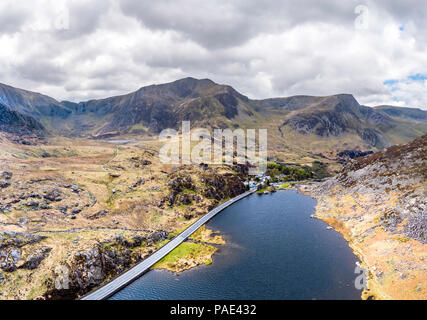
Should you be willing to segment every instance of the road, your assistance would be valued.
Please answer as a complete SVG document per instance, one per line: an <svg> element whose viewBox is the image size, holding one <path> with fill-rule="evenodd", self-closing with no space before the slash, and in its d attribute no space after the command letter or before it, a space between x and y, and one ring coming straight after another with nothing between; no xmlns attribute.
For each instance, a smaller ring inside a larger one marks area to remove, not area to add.
<svg viewBox="0 0 427 320"><path fill-rule="evenodd" d="M105 285L82 297L81 300L101 300L106 299L124 287L138 278L150 269L155 264L188 238L192 234L199 228L206 223L217 214L235 202L245 197L254 192L255 191L251 190L227 201L209 212L186 229L157 251L132 268L117 277Z"/></svg>

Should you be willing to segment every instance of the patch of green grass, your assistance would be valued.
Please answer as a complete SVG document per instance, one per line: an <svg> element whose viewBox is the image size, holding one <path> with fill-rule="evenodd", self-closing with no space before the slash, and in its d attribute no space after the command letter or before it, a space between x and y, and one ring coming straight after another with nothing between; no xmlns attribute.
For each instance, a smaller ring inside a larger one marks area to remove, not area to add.
<svg viewBox="0 0 427 320"><path fill-rule="evenodd" d="M204 256L212 253L217 249L214 247L209 245L198 243L187 242L183 242L166 256L153 266L153 268L164 268L168 269L169 268L173 269L177 263L181 259L187 259L196 258L200 256ZM213 262L208 259L205 263L209 264Z"/></svg>
<svg viewBox="0 0 427 320"><path fill-rule="evenodd" d="M402 243L408 242L410 239L408 238L398 238L397 240Z"/></svg>

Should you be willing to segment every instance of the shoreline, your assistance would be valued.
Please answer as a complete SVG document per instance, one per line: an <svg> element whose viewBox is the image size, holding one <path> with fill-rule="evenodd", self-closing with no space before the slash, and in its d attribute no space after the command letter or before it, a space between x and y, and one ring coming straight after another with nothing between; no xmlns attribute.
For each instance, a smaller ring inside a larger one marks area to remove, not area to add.
<svg viewBox="0 0 427 320"><path fill-rule="evenodd" d="M154 265L151 269L166 270L178 274L184 271L196 268L201 265L209 265L213 263L213 257L221 245L227 244L222 235L217 235L218 231L214 231L203 225L192 235L188 239L182 243L166 256Z"/></svg>
<svg viewBox="0 0 427 320"><path fill-rule="evenodd" d="M347 231L339 226L330 219L320 216L317 208L320 198L308 190L300 189L306 185L301 185L294 188L303 194L311 197L317 201L314 214L311 216L324 222L333 228L333 230L341 234L344 239L353 253L360 261L360 266L364 269L368 271L371 267L366 263L366 259L364 255L354 242L350 238ZM378 284L374 283L372 279L368 275L367 280L367 288L369 289L364 289L361 293L361 300L367 300L373 298L376 300L387 300L392 298L388 297L378 291Z"/></svg>
<svg viewBox="0 0 427 320"><path fill-rule="evenodd" d="M80 298L80 300L102 300L107 299L138 278L148 271L157 263L164 258L181 244L201 227L205 225L211 219L216 215L234 203L252 194L255 190L250 190L228 200L217 207L210 211L192 224L179 234L173 238L167 243L148 257L126 271L120 274L105 284Z"/></svg>
<svg viewBox="0 0 427 320"><path fill-rule="evenodd" d="M363 220L359 220L350 209L347 198L343 199L328 195L315 194L310 185L302 185L297 187L301 193L316 199L317 203L313 217L323 221L343 236L354 254L360 261L360 267L365 270L367 288L362 291L361 296L362 300L406 300L423 299L421 289L417 290L424 282L425 276L416 269L408 269L405 264L417 261L417 258L423 259L423 245L414 240L404 240L408 243L404 245L400 242L399 234L391 234L382 229L373 228L372 221L367 217ZM410 250L410 257L405 257L409 252L405 250ZM368 205L368 212L372 211ZM395 267L402 266L400 270Z"/></svg>

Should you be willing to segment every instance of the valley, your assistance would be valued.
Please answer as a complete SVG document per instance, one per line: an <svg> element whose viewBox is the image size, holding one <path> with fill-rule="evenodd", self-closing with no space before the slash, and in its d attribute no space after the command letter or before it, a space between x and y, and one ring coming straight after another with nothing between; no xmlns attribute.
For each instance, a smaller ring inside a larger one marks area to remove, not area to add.
<svg viewBox="0 0 427 320"><path fill-rule="evenodd" d="M199 218L222 203L245 192L249 165L168 165L160 163L158 153L162 145L158 138L159 131L168 128L179 129L182 120L191 120L192 127L231 129L261 128L268 130L268 183L260 187L260 193L275 189L267 184L277 182L280 189L295 188L318 199L316 216L329 224L342 234L370 272L369 284L372 289L363 296L381 299L424 299L427 280L425 276L425 176L427 111L389 106L368 107L360 105L352 95L341 94L324 97L302 96L256 100L250 99L229 86L217 84L207 79L184 78L171 83L148 86L126 95L82 102L59 101L44 95L0 84L0 299L75 299L98 287L152 254ZM177 272L212 263L214 254L225 242L222 236L204 226L154 267ZM325 178L323 182L290 184L285 181ZM69 285L63 288L64 269ZM408 223L412 226L410 231L406 230Z"/></svg>

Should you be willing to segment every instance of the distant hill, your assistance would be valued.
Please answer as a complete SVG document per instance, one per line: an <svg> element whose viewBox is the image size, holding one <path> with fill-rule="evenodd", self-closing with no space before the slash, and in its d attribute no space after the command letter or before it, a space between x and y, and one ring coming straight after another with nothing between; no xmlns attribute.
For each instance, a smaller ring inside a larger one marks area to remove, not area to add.
<svg viewBox="0 0 427 320"><path fill-rule="evenodd" d="M231 120L240 112L249 113L245 105L249 99L240 94L231 87L217 84L208 79L198 80L191 78L186 78L170 83L145 87L129 94L103 99L77 103L63 102L64 105L73 110L74 132L78 133L80 125L84 131L88 131L95 136L129 133L155 134L166 128L177 127L182 120L191 120L195 125L215 127L227 127L231 125Z"/></svg>
<svg viewBox="0 0 427 320"><path fill-rule="evenodd" d="M193 127L224 128L267 128L269 132L269 144L279 149L286 146L311 152L335 149L348 150L353 148L364 149L376 148L380 149L396 143L403 143L427 133L426 111L411 109L383 106L373 108L360 105L351 94L342 94L323 97L307 96L298 96L257 100L250 99L229 86L218 84L208 79L185 78L170 83L148 86L124 95L76 103L67 101L60 102L45 95L11 87L6 85L0 85L0 101L19 113L31 116L51 131L64 136L79 136L97 138L125 135L138 135L142 136L155 135L165 128L179 128L182 120L190 120Z"/></svg>
<svg viewBox="0 0 427 320"><path fill-rule="evenodd" d="M353 132L362 138L365 142L374 147L381 148L389 146L389 143L383 132L398 124L386 114L369 107L361 106L352 95L344 94L326 97L320 97L316 99L311 99L311 104L302 104L283 122L283 126L289 125L296 131L305 134L313 133L319 136L325 137L332 136L339 136L346 132ZM293 105L299 105L294 102Z"/></svg>
<svg viewBox="0 0 427 320"><path fill-rule="evenodd" d="M8 135L9 138L15 141L22 141L22 138L31 137L44 137L47 133L43 125L31 116L21 114L11 109L5 105L0 103L0 133L4 133Z"/></svg>
<svg viewBox="0 0 427 320"><path fill-rule="evenodd" d="M374 107L375 110L379 110L383 112L388 114L390 116L400 118L406 118L424 122L427 122L427 111L415 108L397 107L393 106L381 105L383 106L378 106Z"/></svg>
<svg viewBox="0 0 427 320"><path fill-rule="evenodd" d="M51 97L38 93L16 88L0 83L0 103L1 103L10 107L14 110L22 114L29 115L39 120L43 117L59 117L64 118L68 117L71 113L65 106Z"/></svg>

